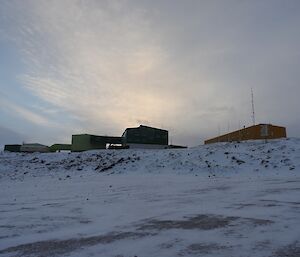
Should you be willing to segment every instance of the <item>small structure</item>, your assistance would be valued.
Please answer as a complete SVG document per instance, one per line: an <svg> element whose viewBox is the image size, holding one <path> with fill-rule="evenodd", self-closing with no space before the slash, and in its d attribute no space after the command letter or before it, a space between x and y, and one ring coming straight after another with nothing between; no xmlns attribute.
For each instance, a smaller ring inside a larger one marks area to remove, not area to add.
<svg viewBox="0 0 300 257"><path fill-rule="evenodd" d="M57 152L64 151L71 151L71 144L54 144L50 146L50 147L51 152L55 152L59 151Z"/></svg>
<svg viewBox="0 0 300 257"><path fill-rule="evenodd" d="M127 128L124 132L122 136L123 140L123 144L129 147L129 148L160 149L164 149L168 148L168 131L166 130L151 127L140 125L139 127L131 128Z"/></svg>
<svg viewBox="0 0 300 257"><path fill-rule="evenodd" d="M4 151L15 152L20 152L21 145L17 144L8 144L10 145L5 145L4 147Z"/></svg>
<svg viewBox="0 0 300 257"><path fill-rule="evenodd" d="M122 139L121 137L101 136L86 134L80 134L76 135L72 135L72 140L71 151L73 152L77 152L89 150L104 149L106 149L107 144L117 144L122 145Z"/></svg>
<svg viewBox="0 0 300 257"><path fill-rule="evenodd" d="M22 152L27 152L31 153L35 152L39 152L43 153L50 152L50 148L48 146L37 143L33 143L29 144L25 144L21 145L20 150Z"/></svg>
<svg viewBox="0 0 300 257"><path fill-rule="evenodd" d="M213 143L222 142L243 141L248 140L271 139L284 138L287 136L286 133L286 128L284 127L276 126L269 124L260 124L256 125L241 129L230 133L213 138L205 141L205 144L209 144Z"/></svg>

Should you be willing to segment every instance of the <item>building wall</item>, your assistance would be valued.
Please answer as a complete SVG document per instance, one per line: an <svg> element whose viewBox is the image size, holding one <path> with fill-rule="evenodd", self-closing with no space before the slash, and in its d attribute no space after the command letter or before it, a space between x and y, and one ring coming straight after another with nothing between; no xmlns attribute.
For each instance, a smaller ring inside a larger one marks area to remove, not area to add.
<svg viewBox="0 0 300 257"><path fill-rule="evenodd" d="M85 134L82 134L78 135L72 135L72 140L71 151L75 152L78 151L94 150L99 149L106 149L106 144L122 144L122 139L123 138L119 137L101 136Z"/></svg>
<svg viewBox="0 0 300 257"><path fill-rule="evenodd" d="M70 151L71 149L71 144L54 144L50 146L50 150L53 152L60 151Z"/></svg>
<svg viewBox="0 0 300 257"><path fill-rule="evenodd" d="M144 126L140 125L142 126L140 126L136 128L127 128L123 134L124 142L126 144L143 144L164 145L168 145L168 132L169 131L160 129Z"/></svg>
<svg viewBox="0 0 300 257"><path fill-rule="evenodd" d="M134 144L127 144L130 150L131 149L166 149L169 147L165 145L148 144L136 144L132 143Z"/></svg>
<svg viewBox="0 0 300 257"><path fill-rule="evenodd" d="M21 145L15 144L13 145L5 145L4 150L4 151L15 152L20 152Z"/></svg>
<svg viewBox="0 0 300 257"><path fill-rule="evenodd" d="M205 141L205 145L206 144L221 142L226 142L239 141L250 140L267 139L271 139L282 138L286 137L286 129L283 127L278 126L274 126L270 124L260 124L253 126L249 127L236 131L217 137L210 139Z"/></svg>
<svg viewBox="0 0 300 257"><path fill-rule="evenodd" d="M96 142L91 138L94 136L86 134L82 134L80 135L72 135L72 142L71 151L73 152L77 152L90 150L101 149L106 149L106 143L104 142L98 141L100 142Z"/></svg>
<svg viewBox="0 0 300 257"><path fill-rule="evenodd" d="M20 151L23 152L27 152L31 153L35 152L39 152L43 153L50 152L50 148L47 146L39 144L23 144L22 146L21 144Z"/></svg>

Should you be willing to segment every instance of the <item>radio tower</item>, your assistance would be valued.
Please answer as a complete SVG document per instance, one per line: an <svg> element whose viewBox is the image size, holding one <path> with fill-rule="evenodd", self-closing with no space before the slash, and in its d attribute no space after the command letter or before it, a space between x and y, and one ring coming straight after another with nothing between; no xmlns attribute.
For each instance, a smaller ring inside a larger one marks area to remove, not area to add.
<svg viewBox="0 0 300 257"><path fill-rule="evenodd" d="M254 126L255 124L255 116L254 101L254 97L253 90L251 87L251 96L252 110L252 122Z"/></svg>

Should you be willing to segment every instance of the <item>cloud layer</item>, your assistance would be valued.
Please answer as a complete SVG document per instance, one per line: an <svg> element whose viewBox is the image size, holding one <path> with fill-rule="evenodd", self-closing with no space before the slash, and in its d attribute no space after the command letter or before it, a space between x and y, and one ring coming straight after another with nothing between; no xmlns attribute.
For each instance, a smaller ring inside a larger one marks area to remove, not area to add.
<svg viewBox="0 0 300 257"><path fill-rule="evenodd" d="M295 65L299 65L299 53L296 42L300 43L298 30L299 18L290 11L300 7L297 3L292 1L285 5L274 0L273 10L259 1L240 2L230 1L226 4L215 1L204 1L183 3L175 1L160 4L147 1L83 1L77 0L51 1L24 0L26 1L4 1L0 12L2 19L1 38L16 45L26 69L16 77L22 86L47 106L39 105L35 107L40 114L31 114L9 103L9 106L43 127L53 123L64 123L64 133L85 132L101 134L121 134L123 128L141 123L169 129L173 135L175 142L192 145L199 144L204 137L216 135L219 126L224 133L228 129L235 129L251 121L250 88L254 87L258 117L260 122L295 123L293 110L288 118L285 114L292 106L299 107L294 93L300 93L299 86L294 82L300 77L295 72ZM290 101L281 98L284 88L290 89ZM271 102L274 98L280 105Z"/></svg>

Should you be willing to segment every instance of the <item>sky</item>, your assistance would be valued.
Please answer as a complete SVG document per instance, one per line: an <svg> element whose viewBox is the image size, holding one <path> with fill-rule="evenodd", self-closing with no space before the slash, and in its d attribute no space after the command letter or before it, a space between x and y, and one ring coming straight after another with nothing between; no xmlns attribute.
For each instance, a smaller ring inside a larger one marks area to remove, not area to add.
<svg viewBox="0 0 300 257"><path fill-rule="evenodd" d="M300 90L300 0L294 0L164 0L160 1L140 0L105 1L91 0L2 0L0 7L0 144L29 142L50 143L70 143L72 134L85 133L118 136L128 127L135 127L141 124L169 130L170 143L193 146L202 144L205 139L252 124L251 91L253 87L256 123L268 123L285 126L289 137L300 137L299 101Z"/></svg>

